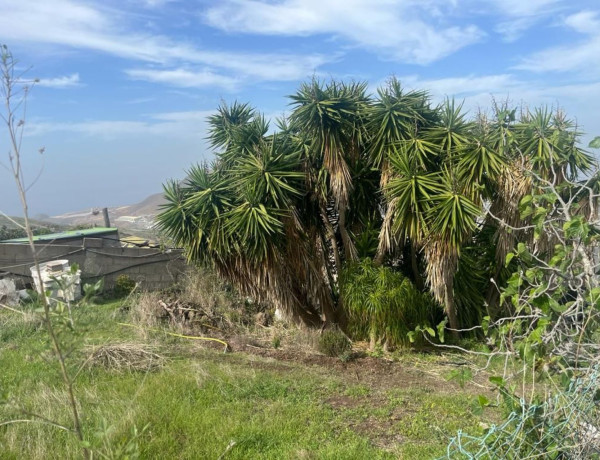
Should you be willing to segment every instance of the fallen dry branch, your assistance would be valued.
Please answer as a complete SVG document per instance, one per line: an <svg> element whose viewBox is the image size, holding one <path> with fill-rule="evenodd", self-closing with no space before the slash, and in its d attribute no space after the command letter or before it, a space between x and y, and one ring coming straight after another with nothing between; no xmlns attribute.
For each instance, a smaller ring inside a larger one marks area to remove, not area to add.
<svg viewBox="0 0 600 460"><path fill-rule="evenodd" d="M174 300L165 300L159 299L157 303L163 313L160 317L164 318L168 317L172 324L182 324L193 325L223 332L224 330L207 322L215 322L222 323L226 320L218 315L208 313L202 308L198 306L190 306L178 299Z"/></svg>
<svg viewBox="0 0 600 460"><path fill-rule="evenodd" d="M155 371L161 368L164 364L165 358L155 352L152 348L145 345L130 343L115 344L103 345L99 347L95 347L90 351L88 359L86 361L86 367L92 367L99 366L111 370L132 372L136 371L147 372Z"/></svg>

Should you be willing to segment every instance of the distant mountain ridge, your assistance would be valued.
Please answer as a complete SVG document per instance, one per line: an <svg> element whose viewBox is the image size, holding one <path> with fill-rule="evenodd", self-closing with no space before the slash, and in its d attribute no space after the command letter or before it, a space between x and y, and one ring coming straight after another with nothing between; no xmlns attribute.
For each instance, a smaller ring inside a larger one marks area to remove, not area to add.
<svg viewBox="0 0 600 460"><path fill-rule="evenodd" d="M146 234L153 229L155 218L160 211L160 206L166 202L162 193L158 193L149 196L140 202L135 204L108 208L109 217L111 226L117 227L124 230L128 233L141 234ZM60 215L52 216L45 219L49 222L71 227L76 226L104 226L104 220L102 212L102 208L89 208L91 209L65 213Z"/></svg>

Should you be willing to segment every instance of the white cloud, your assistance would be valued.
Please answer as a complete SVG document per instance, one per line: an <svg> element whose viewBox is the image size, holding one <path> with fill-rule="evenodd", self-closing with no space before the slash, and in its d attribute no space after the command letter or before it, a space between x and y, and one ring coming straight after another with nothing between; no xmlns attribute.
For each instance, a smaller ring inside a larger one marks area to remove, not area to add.
<svg viewBox="0 0 600 460"><path fill-rule="evenodd" d="M140 0L140 3L144 6L151 9L160 8L161 8L165 6L170 3L172 3L176 0Z"/></svg>
<svg viewBox="0 0 600 460"><path fill-rule="evenodd" d="M470 95L484 93L489 95L497 91L506 92L519 87L523 84L516 80L514 76L510 74L493 75L481 76L471 75L459 77L454 77L438 79L421 79L417 76L406 76L401 79L403 85L416 89L425 89L440 97L448 96L465 97Z"/></svg>
<svg viewBox="0 0 600 460"><path fill-rule="evenodd" d="M236 75L227 77L227 84L232 84L234 79L245 78L257 80L294 80L307 77L328 60L320 54L303 55L295 53L257 53L214 51L200 48L189 42L177 41L165 36L137 31L128 23L127 15L121 11L92 6L71 0L29 0L25 2L16 2L12 0L0 0L0 37L3 41L65 46L76 49L93 50L128 59L170 67L162 75L147 69L133 69L141 76L146 70L145 79L169 83L169 71L175 82L189 81L185 86L205 86L212 82L218 86L223 86L223 78L212 78L212 74L227 72ZM182 64L212 67L203 71L196 71L196 76L175 76ZM218 73L214 68L223 70ZM196 84L190 84L195 78Z"/></svg>
<svg viewBox="0 0 600 460"><path fill-rule="evenodd" d="M0 7L3 13L0 17L0 33L2 38L17 41L62 45L82 49L90 49L107 53L121 57L153 62L164 62L172 59L193 57L197 52L187 44L175 43L164 37L146 35L129 31L126 26L117 21L121 16L114 11L104 11L82 3L69 0L54 0L50 2L38 0L30 0L26 2L16 2L9 0L0 0Z"/></svg>
<svg viewBox="0 0 600 460"><path fill-rule="evenodd" d="M210 70L192 71L182 68L170 70L138 69L125 70L125 73L131 78L137 80L142 80L157 83L162 83L171 86L186 88L221 87L228 90L232 90L240 83L237 79L214 73Z"/></svg>
<svg viewBox="0 0 600 460"><path fill-rule="evenodd" d="M147 114L148 121L114 120L92 120L77 122L63 122L33 121L27 125L27 135L33 138L61 132L84 136L96 139L134 139L151 137L162 138L197 138L202 141L205 130L201 127L206 121L207 117L214 113L213 111L185 111L181 112L171 112Z"/></svg>
<svg viewBox="0 0 600 460"><path fill-rule="evenodd" d="M204 54L204 62L210 65L226 68L238 74L242 74L256 79L274 81L291 81L304 78L314 73L321 66L326 63L335 61L339 59L339 55L310 54L306 55L296 54L280 54L272 53L260 54L250 53L241 55L234 53L218 53L214 52Z"/></svg>
<svg viewBox="0 0 600 460"><path fill-rule="evenodd" d="M314 74L321 65L336 60L337 56L326 57L318 54L308 55L257 54L253 53L244 54L221 52L205 52L197 62L202 62L215 68L222 69L221 73L216 72L211 68L194 69L189 66L166 69L148 68L129 69L124 72L131 78L134 79L166 84L174 87L187 88L220 87L230 91L237 89L249 80L254 81L292 81L302 79ZM233 75L227 75L223 72L228 72Z"/></svg>
<svg viewBox="0 0 600 460"><path fill-rule="evenodd" d="M585 75L600 75L600 20L597 12L583 11L565 18L564 25L587 37L575 44L553 47L540 51L524 59L516 68L540 73L552 71L559 72L580 71Z"/></svg>
<svg viewBox="0 0 600 460"><path fill-rule="evenodd" d="M78 73L74 73L70 75L52 78L42 78L37 81L36 85L39 86L53 88L63 88L76 86L80 86L80 78Z"/></svg>
<svg viewBox="0 0 600 460"><path fill-rule="evenodd" d="M596 35L600 34L600 22L597 17L599 13L592 11L581 11L581 12L571 15L565 18L565 24L578 32L583 34Z"/></svg>
<svg viewBox="0 0 600 460"><path fill-rule="evenodd" d="M142 104L152 102L156 100L156 97L139 97L141 98L136 98L126 101L127 104L133 104L131 105Z"/></svg>
<svg viewBox="0 0 600 460"><path fill-rule="evenodd" d="M501 22L496 26L495 31L503 36L504 40L507 42L513 42L520 38L524 32L537 23L540 19L539 17L531 16L516 18L506 21Z"/></svg>
<svg viewBox="0 0 600 460"><path fill-rule="evenodd" d="M151 119L169 122L190 123L205 122L209 116L214 114L215 112L211 110L207 111L189 111L169 112L157 113L149 115Z"/></svg>
<svg viewBox="0 0 600 460"><path fill-rule="evenodd" d="M491 16L496 22L495 31L501 35L506 42L513 42L520 38L524 32L544 20L555 14L564 7L565 0L464 0L462 7L469 10L474 13L483 16Z"/></svg>
<svg viewBox="0 0 600 460"><path fill-rule="evenodd" d="M260 0L225 0L207 10L204 17L209 24L226 31L272 35L301 36L328 34L345 38L354 44L375 50L386 57L402 61L423 64L431 63L482 39L484 33L474 25L459 26L446 24L443 19L446 2L433 0L422 2L414 0L397 1L389 0L288 0L269 2Z"/></svg>
<svg viewBox="0 0 600 460"><path fill-rule="evenodd" d="M487 0L481 3L486 3L503 14L504 16L513 17L535 16L545 12L552 11L561 4L564 0Z"/></svg>
<svg viewBox="0 0 600 460"><path fill-rule="evenodd" d="M434 101L440 102L446 97L455 96L459 99L464 99L464 109L472 113L480 108L486 110L492 107L493 99L504 101L508 99L510 105L517 106L524 104L530 108L544 105L564 108L569 116L576 119L578 123L587 133L584 144L596 135L600 134L600 121L597 115L598 110L597 103L600 99L600 82L561 84L551 82L524 80L512 74L501 74L497 75L471 76L436 79L424 79L414 75L399 78L408 88L425 89L430 91Z"/></svg>

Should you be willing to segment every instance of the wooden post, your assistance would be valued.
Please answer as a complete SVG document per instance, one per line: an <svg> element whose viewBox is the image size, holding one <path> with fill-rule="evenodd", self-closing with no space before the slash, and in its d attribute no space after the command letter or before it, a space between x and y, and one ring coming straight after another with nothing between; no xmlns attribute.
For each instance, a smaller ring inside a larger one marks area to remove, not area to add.
<svg viewBox="0 0 600 460"><path fill-rule="evenodd" d="M110 227L110 221L108 212L108 208L104 207L102 211L103 212L104 222L104 226L108 228Z"/></svg>

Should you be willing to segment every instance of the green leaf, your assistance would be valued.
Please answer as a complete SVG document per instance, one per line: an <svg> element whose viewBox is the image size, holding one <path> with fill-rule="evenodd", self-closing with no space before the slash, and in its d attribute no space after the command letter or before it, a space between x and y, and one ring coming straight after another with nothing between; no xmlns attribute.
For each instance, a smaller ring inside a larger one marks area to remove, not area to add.
<svg viewBox="0 0 600 460"><path fill-rule="evenodd" d="M518 207L520 214L522 219L524 219L532 214L533 210L533 205L532 207L533 199L532 195L525 195L521 200Z"/></svg>
<svg viewBox="0 0 600 460"><path fill-rule="evenodd" d="M525 243L520 242L517 246L517 250L516 252L519 257L525 262L529 262L531 259L531 255L529 251L529 249Z"/></svg>
<svg viewBox="0 0 600 460"><path fill-rule="evenodd" d="M551 298L549 300L549 304L552 310L560 314L564 313L568 308L568 305L565 304L563 305L560 304L555 300Z"/></svg>
<svg viewBox="0 0 600 460"><path fill-rule="evenodd" d="M564 223L563 228L567 237L572 237L570 238L579 237L585 238L589 232L589 226L585 223L581 217L576 217L571 220Z"/></svg>
<svg viewBox="0 0 600 460"><path fill-rule="evenodd" d="M490 400L484 395L478 395L478 402L480 407L483 408L489 406L490 402Z"/></svg>
<svg viewBox="0 0 600 460"><path fill-rule="evenodd" d="M512 260L515 256L515 253L511 252L507 254L505 260L505 267L509 267L508 266Z"/></svg>
<svg viewBox="0 0 600 460"><path fill-rule="evenodd" d="M600 148L600 136L596 136L589 144L588 147L592 148L596 148L596 149Z"/></svg>
<svg viewBox="0 0 600 460"><path fill-rule="evenodd" d="M505 381L502 377L498 376L490 376L489 379L489 381L493 384L498 386L501 387L505 386L506 382Z"/></svg>
<svg viewBox="0 0 600 460"><path fill-rule="evenodd" d="M448 320L446 317L444 320L437 325L437 329L439 341L444 344L445 338L445 328Z"/></svg>
<svg viewBox="0 0 600 460"><path fill-rule="evenodd" d="M488 335L490 319L490 316L486 316L482 318L482 323L481 323L483 331L486 336Z"/></svg>

